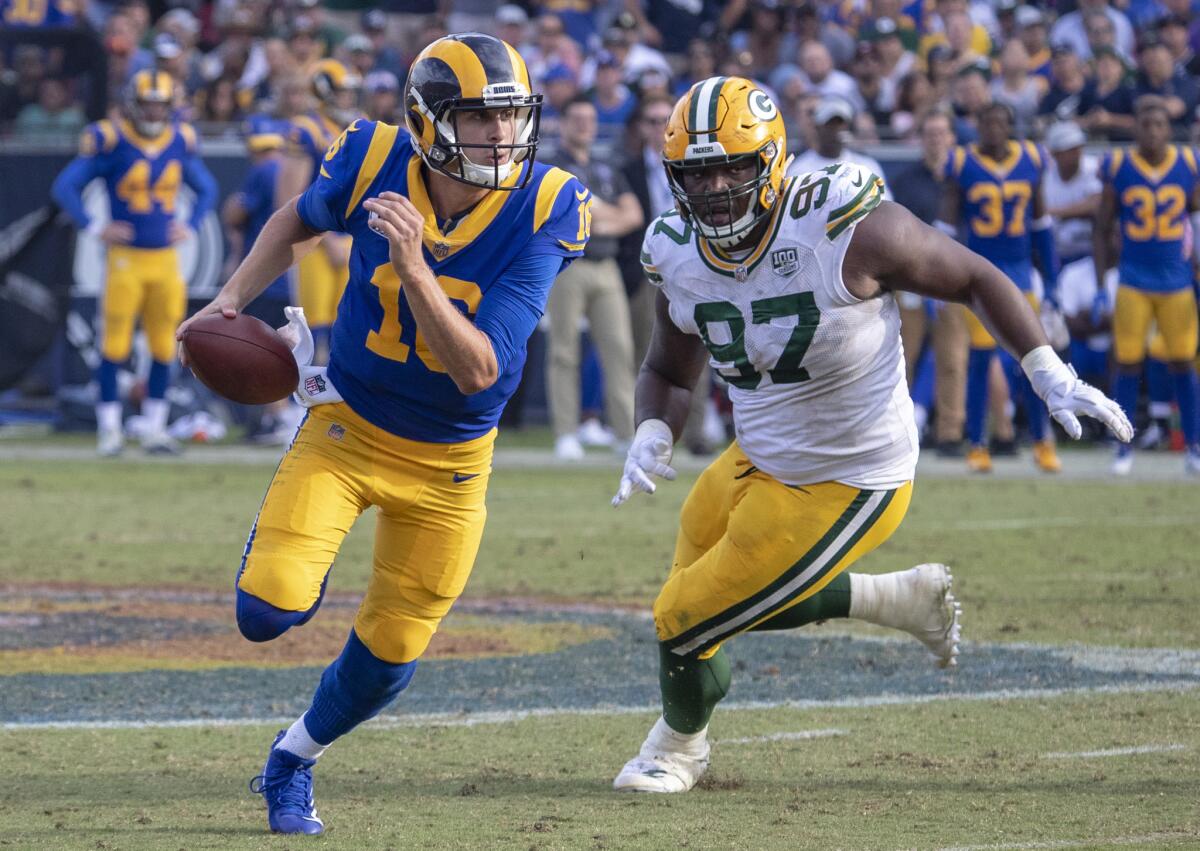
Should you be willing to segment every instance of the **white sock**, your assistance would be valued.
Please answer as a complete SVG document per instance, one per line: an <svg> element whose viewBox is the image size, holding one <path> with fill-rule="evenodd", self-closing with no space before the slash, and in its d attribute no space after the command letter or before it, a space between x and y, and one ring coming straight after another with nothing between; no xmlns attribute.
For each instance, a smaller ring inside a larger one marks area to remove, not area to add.
<svg viewBox="0 0 1200 851"><path fill-rule="evenodd" d="M289 728L283 737L275 747L285 750L304 759L317 759L322 755L328 746L318 743L310 736L304 723L304 716L300 716Z"/></svg>
<svg viewBox="0 0 1200 851"><path fill-rule="evenodd" d="M169 404L165 399L153 398L146 398L142 404L142 413L147 421L148 434L157 435L166 431L169 408Z"/></svg>
<svg viewBox="0 0 1200 851"><path fill-rule="evenodd" d="M122 427L121 415L122 407L119 401L112 402L100 402L95 406L98 431L104 432L121 431Z"/></svg>
<svg viewBox="0 0 1200 851"><path fill-rule="evenodd" d="M674 730L668 725L664 718L660 716L648 736L648 740L671 752L699 756L703 755L706 748L707 726L694 734L681 733Z"/></svg>
<svg viewBox="0 0 1200 851"><path fill-rule="evenodd" d="M850 573L851 589L849 617L886 627L898 628L902 618L897 602L901 594L903 582L901 578L906 571L876 575Z"/></svg>
<svg viewBox="0 0 1200 851"><path fill-rule="evenodd" d="M1172 412L1172 407L1170 402L1150 402L1148 412L1151 418L1156 419L1168 419Z"/></svg>

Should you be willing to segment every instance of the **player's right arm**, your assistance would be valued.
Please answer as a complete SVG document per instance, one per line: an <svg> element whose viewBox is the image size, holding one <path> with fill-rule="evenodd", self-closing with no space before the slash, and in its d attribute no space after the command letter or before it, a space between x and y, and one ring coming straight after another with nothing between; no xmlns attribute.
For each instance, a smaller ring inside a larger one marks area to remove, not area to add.
<svg viewBox="0 0 1200 851"><path fill-rule="evenodd" d="M1092 313L1107 312L1107 291L1104 285L1105 274L1114 266L1113 245L1113 229L1118 216L1116 192L1112 184L1106 181L1102 190L1093 226L1093 254L1097 288L1096 303Z"/></svg>

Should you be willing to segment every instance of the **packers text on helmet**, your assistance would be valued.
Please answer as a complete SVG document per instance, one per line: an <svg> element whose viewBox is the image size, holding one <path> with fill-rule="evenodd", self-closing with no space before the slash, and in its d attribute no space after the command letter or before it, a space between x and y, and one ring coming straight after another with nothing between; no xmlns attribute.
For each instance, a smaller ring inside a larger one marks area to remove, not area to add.
<svg viewBox="0 0 1200 851"><path fill-rule="evenodd" d="M682 215L689 220L703 238L724 249L740 243L770 212L780 197L786 163L786 132L781 114L769 95L750 80L739 77L713 77L697 83L677 102L665 132L663 158L671 189ZM743 182L714 191L694 191L694 182L688 178L716 165L754 165L752 176Z"/></svg>

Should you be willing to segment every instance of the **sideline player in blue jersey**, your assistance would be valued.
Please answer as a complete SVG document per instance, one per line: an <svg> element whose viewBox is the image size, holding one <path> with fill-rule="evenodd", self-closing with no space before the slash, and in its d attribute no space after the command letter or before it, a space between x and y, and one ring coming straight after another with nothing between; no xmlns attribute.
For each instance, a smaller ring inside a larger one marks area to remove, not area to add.
<svg viewBox="0 0 1200 851"><path fill-rule="evenodd" d="M1200 208L1200 182L1196 152L1188 146L1171 144L1170 117L1163 99L1150 95L1139 98L1135 105L1135 145L1130 149L1117 149L1106 155L1099 168L1104 187L1093 236L1096 271L1099 280L1113 264L1113 230L1119 216L1120 225L1119 282L1113 314L1114 352L1118 368L1113 397L1133 419L1151 323L1155 323L1164 340L1186 445L1185 472L1200 475L1200 423L1198 419L1195 363L1198 335L1197 305L1193 287L1188 214ZM1121 444L1113 463L1113 474L1127 475L1132 467L1132 449ZM1097 310L1107 310L1105 290L1098 291Z"/></svg>
<svg viewBox="0 0 1200 851"><path fill-rule="evenodd" d="M362 120L349 126L326 153L316 183L274 215L250 254L214 301L198 314L236 314L328 230L352 235L350 280L333 328L330 364L301 383L313 406L276 472L247 542L237 581L238 627L249 640L268 641L315 615L334 556L352 523L369 505L378 507L373 575L343 652L324 672L308 711L277 738L257 785L266 799L273 831L318 834L324 829L312 805L311 767L331 742L381 711L406 687L434 631L466 584L477 551L486 513L484 502L497 420L520 380L527 341L544 309L550 286L562 267L581 254L590 232L591 194L568 172L534 163L541 96L531 94L527 66L513 48L492 36L465 33L436 40L415 58L404 92L409 136L394 126Z"/></svg>
<svg viewBox="0 0 1200 851"><path fill-rule="evenodd" d="M143 412L149 424L141 445L149 452L174 452L178 449L166 434L169 405L165 398L175 347L174 329L186 313L186 287L175 246L196 230L216 202L217 184L198 156L195 130L188 124L169 121L175 95L173 79L166 72L146 70L134 74L126 94L122 118L116 121L103 120L85 128L78 156L59 174L52 187L53 198L80 228L95 233L107 246L107 274L102 307L103 326L102 359L97 372L100 400L97 405L98 451L103 456L118 455L124 447L117 381L118 365L129 357L136 320L140 317L148 340L152 360ZM110 222L92 219L83 207L83 189L95 178L102 178L109 192ZM197 194L187 223L176 218L178 194L182 182Z"/></svg>
<svg viewBox="0 0 1200 851"><path fill-rule="evenodd" d="M1047 158L1043 151L1031 141L1018 142L1012 139L1012 111L1004 104L992 104L979 113L979 144L955 147L947 161L941 228L953 236L962 218L968 247L993 263L1024 293L1036 310L1038 306L1033 287L1033 256L1036 251L1044 285L1044 298L1050 308L1056 307L1057 260L1049 217L1046 212L1041 183ZM966 429L969 446L967 465L976 472L991 472L992 464L985 438L988 375L997 346L994 338L974 314L968 312L969 346L966 405ZM1026 402L1035 463L1045 472L1058 472L1061 468L1045 411L1027 379L1007 369L1014 398L1019 391Z"/></svg>
<svg viewBox="0 0 1200 851"><path fill-rule="evenodd" d="M325 152L346 126L362 115L360 105L363 82L361 77L337 60L325 58L314 64L309 74L310 92L317 104L315 109L292 118L286 133L285 154L277 186L276 202L280 206L304 190L317 178ZM339 234L328 234L317 249L308 253L300 262L296 271L298 304L303 308L316 340L320 360L324 362L328 351L330 330L348 277L349 242Z"/></svg>

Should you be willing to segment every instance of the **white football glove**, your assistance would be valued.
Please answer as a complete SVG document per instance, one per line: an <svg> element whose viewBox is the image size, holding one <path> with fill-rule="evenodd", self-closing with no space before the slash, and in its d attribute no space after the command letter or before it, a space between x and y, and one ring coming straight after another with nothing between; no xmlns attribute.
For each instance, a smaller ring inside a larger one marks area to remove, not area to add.
<svg viewBox="0 0 1200 851"><path fill-rule="evenodd" d="M302 307L289 306L285 308L285 315L289 321L287 325L277 330L280 335L288 344L297 363L299 374L298 385L293 397L297 403L307 408L322 404L326 404L343 401L342 397L327 376L327 366L312 366L315 349L314 340Z"/></svg>
<svg viewBox="0 0 1200 851"><path fill-rule="evenodd" d="M1104 424L1119 441L1129 443L1135 431L1120 406L1097 389L1078 379L1074 369L1062 361L1050 346L1039 346L1028 353L1021 359L1021 364L1035 391L1046 403L1051 416L1060 424L1071 438L1078 439L1083 431L1076 415L1090 416Z"/></svg>
<svg viewBox="0 0 1200 851"><path fill-rule="evenodd" d="M649 419L639 425L628 451L619 488L612 500L613 507L621 506L634 492L654 493L656 488L652 475L671 481L676 478L676 472L670 465L674 441L674 437L667 423L659 419Z"/></svg>

